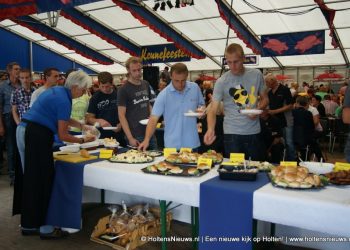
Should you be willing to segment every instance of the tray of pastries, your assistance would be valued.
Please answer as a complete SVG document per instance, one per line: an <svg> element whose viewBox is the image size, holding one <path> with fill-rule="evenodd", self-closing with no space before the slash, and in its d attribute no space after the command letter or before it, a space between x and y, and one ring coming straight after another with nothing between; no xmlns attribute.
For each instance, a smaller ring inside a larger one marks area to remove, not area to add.
<svg viewBox="0 0 350 250"><path fill-rule="evenodd" d="M141 151L134 150L130 150L124 153L113 155L109 160L110 162L119 163L126 163L133 164L148 163L153 162L154 158L148 155Z"/></svg>
<svg viewBox="0 0 350 250"><path fill-rule="evenodd" d="M314 174L309 173L308 169L304 167L283 166L279 166L271 170L271 173L268 174L270 178L272 185L277 187L297 189L308 189L323 188L328 182L328 178L324 177Z"/></svg>
<svg viewBox="0 0 350 250"><path fill-rule="evenodd" d="M144 168L142 170L144 173L161 175L170 176L191 177L198 177L203 175L210 171L211 167L212 166L207 166L206 164L202 164L198 166L188 165L180 165L182 166L172 164L168 162L163 161L158 163L157 163Z"/></svg>
<svg viewBox="0 0 350 250"><path fill-rule="evenodd" d="M350 170L341 170L343 171L332 172L324 175L328 178L329 178L329 182L336 185L350 185Z"/></svg>

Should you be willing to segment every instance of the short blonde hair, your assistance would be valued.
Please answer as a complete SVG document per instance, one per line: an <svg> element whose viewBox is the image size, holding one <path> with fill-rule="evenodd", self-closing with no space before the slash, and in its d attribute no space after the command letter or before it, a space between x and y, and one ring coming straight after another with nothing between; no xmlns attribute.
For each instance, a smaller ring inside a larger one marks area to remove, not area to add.
<svg viewBox="0 0 350 250"><path fill-rule="evenodd" d="M225 50L225 55L228 54L239 54L243 57L244 56L244 52L242 46L236 43L231 43L233 44L228 45Z"/></svg>
<svg viewBox="0 0 350 250"><path fill-rule="evenodd" d="M135 56L131 57L128 59L127 60L125 64L126 68L129 69L130 69L130 64L142 63L142 62L141 58L137 57L133 57Z"/></svg>

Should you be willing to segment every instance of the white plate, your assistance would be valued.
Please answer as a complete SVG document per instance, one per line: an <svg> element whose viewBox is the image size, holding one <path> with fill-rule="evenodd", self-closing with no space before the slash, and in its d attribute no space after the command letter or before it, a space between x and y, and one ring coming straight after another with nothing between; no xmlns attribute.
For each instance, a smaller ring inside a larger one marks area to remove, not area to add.
<svg viewBox="0 0 350 250"><path fill-rule="evenodd" d="M71 145L63 146L59 148L59 150L65 152L70 153L74 153L79 152L80 148L80 145L78 144L73 144Z"/></svg>
<svg viewBox="0 0 350 250"><path fill-rule="evenodd" d="M300 165L301 166L308 168L309 172L316 174L326 174L332 172L334 167L334 164L330 163L322 163L322 164L319 162L301 162Z"/></svg>
<svg viewBox="0 0 350 250"><path fill-rule="evenodd" d="M147 125L149 120L150 119L142 119L144 120L140 120L139 123L143 125Z"/></svg>
<svg viewBox="0 0 350 250"><path fill-rule="evenodd" d="M193 112L188 112L183 114L185 115L183 116L192 117L199 117L203 115L203 113Z"/></svg>
<svg viewBox="0 0 350 250"><path fill-rule="evenodd" d="M84 148L87 149L85 148L97 147L99 146L99 142L100 141L96 140L92 142L89 142L81 144L80 148L81 147L83 150Z"/></svg>
<svg viewBox="0 0 350 250"><path fill-rule="evenodd" d="M119 145L119 143L117 143L112 145L110 144L104 144L103 143L104 147L109 148L117 148Z"/></svg>
<svg viewBox="0 0 350 250"><path fill-rule="evenodd" d="M103 130L115 130L118 128L116 127L102 127Z"/></svg>
<svg viewBox="0 0 350 250"><path fill-rule="evenodd" d="M239 110L240 113L246 115L258 115L262 113L263 111L264 110L256 109L242 109L244 110Z"/></svg>

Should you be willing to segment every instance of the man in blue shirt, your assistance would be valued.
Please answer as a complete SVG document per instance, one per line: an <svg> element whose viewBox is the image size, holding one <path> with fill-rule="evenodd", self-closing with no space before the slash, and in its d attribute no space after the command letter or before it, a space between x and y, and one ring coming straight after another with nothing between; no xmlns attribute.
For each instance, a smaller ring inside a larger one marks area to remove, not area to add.
<svg viewBox="0 0 350 250"><path fill-rule="evenodd" d="M15 157L17 157L16 152L16 124L14 120L12 115L11 96L13 91L20 88L19 75L20 70L20 66L17 62L12 62L7 65L7 71L9 75L9 79L0 84L0 90L0 136L5 136L6 139L7 157L9 176L11 181L10 185L13 185L14 181Z"/></svg>
<svg viewBox="0 0 350 250"><path fill-rule="evenodd" d="M204 100L201 92L197 84L187 81L188 74L188 70L185 64L181 63L176 63L171 68L170 74L172 81L158 96L153 107L151 115L146 130L145 140L140 144L139 149L144 150L148 148L149 142L155 130L159 118L163 115L165 124L165 132L164 137L165 147L168 147L180 149L181 147L192 148L197 148L200 146L200 142L197 129L197 117L187 117L184 114L191 110L194 111L199 107L204 105Z"/></svg>

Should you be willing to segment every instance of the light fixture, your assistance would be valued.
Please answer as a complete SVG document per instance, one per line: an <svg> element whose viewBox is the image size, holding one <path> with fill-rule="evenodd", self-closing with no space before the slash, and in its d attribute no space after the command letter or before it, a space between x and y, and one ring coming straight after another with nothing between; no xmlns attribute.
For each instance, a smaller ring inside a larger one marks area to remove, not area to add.
<svg viewBox="0 0 350 250"><path fill-rule="evenodd" d="M160 5L159 1L156 1L154 6L153 9L155 11L157 11L160 6Z"/></svg>
<svg viewBox="0 0 350 250"><path fill-rule="evenodd" d="M163 0L161 4L160 10L165 11L166 4Z"/></svg>
<svg viewBox="0 0 350 250"><path fill-rule="evenodd" d="M174 7L171 1L169 0L167 0L166 3L170 9Z"/></svg>

